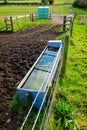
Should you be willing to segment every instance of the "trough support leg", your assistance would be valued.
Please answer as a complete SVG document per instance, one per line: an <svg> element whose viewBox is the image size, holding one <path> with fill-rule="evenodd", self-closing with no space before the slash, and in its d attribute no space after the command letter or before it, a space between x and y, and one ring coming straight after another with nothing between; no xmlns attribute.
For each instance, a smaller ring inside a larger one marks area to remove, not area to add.
<svg viewBox="0 0 87 130"><path fill-rule="evenodd" d="M30 109L31 104L31 100L30 95L28 92L26 95L27 103L27 107L29 107Z"/></svg>

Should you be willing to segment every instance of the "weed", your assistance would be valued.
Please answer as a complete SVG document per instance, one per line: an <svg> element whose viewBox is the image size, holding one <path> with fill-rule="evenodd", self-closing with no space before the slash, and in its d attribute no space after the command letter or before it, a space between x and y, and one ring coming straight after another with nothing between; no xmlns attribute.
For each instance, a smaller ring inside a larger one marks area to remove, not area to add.
<svg viewBox="0 0 87 130"><path fill-rule="evenodd" d="M18 93L16 92L13 98L13 100L10 105L10 107L11 111L16 112L17 112L17 113L22 111L23 108L22 107L20 103Z"/></svg>
<svg viewBox="0 0 87 130"><path fill-rule="evenodd" d="M74 108L67 103L67 102L60 100L54 104L54 110L53 108L55 123L56 121L56 129L59 130L79 130L79 127L76 121L74 113Z"/></svg>
<svg viewBox="0 0 87 130"><path fill-rule="evenodd" d="M41 45L44 41L43 39L40 39L40 40Z"/></svg>

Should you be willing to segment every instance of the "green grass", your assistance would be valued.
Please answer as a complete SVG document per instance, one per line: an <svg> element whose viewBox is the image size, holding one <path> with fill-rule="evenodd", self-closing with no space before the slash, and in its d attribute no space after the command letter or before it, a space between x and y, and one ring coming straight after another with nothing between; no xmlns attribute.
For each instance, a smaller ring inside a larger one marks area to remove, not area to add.
<svg viewBox="0 0 87 130"><path fill-rule="evenodd" d="M15 6L11 5L13 6L0 6L0 16L16 16L28 14L32 12L35 13L37 13L38 7L39 6ZM70 13L69 10L68 11L66 6L50 6L52 14L53 13L65 14ZM70 8L70 6L67 7Z"/></svg>
<svg viewBox="0 0 87 130"><path fill-rule="evenodd" d="M66 8L69 7L67 8L71 7L69 6L65 7L67 6L62 6L63 5L59 6L53 5L55 6L50 6L51 10L52 13L59 14L69 14L70 13L68 9Z"/></svg>
<svg viewBox="0 0 87 130"><path fill-rule="evenodd" d="M75 0L55 0L54 3L71 3Z"/></svg>
<svg viewBox="0 0 87 130"><path fill-rule="evenodd" d="M28 14L32 12L35 13L37 13L38 7L39 6L27 6L29 5L23 6L18 6L10 5L12 6L6 5L8 6L0 6L0 16L16 16ZM50 5L51 13L63 14L67 14L72 13L70 11L71 9L76 10L77 14L87 14L87 10L80 9L74 8L70 5L66 5L64 6L60 5L62 6L53 5L51 7Z"/></svg>
<svg viewBox="0 0 87 130"><path fill-rule="evenodd" d="M63 5L59 6L53 5L55 6L50 6L51 10L52 13L59 14L69 14L73 12L71 11L76 11L76 12L79 16L80 14L87 15L87 10L86 9L74 8L70 5L66 5L62 6Z"/></svg>
<svg viewBox="0 0 87 130"><path fill-rule="evenodd" d="M15 32L21 29L28 28L29 27L30 28L34 28L38 26L43 25L49 22L51 20L47 19L48 20L45 19L41 20L37 19L32 22L29 21L29 18L21 18L21 21L20 19L17 26L16 21L15 19L14 23L15 21L14 26L15 24L14 28L14 32Z"/></svg>
<svg viewBox="0 0 87 130"><path fill-rule="evenodd" d="M0 18L0 30L3 30L5 27L4 21L3 18L4 17Z"/></svg>
<svg viewBox="0 0 87 130"><path fill-rule="evenodd" d="M69 50L68 51L68 56L66 69L66 73L65 78L60 80L60 87L62 91L62 92L66 97L69 102L74 106L75 106L76 112L78 118L77 120L80 125L81 128L83 129L87 129L87 23L81 23L77 21L76 21L74 25L73 36L74 37L70 38Z"/></svg>
<svg viewBox="0 0 87 130"><path fill-rule="evenodd" d="M65 6L67 10L70 10L71 9L76 11L77 15L82 15L80 14L87 15L87 9L75 8L71 6Z"/></svg>
<svg viewBox="0 0 87 130"><path fill-rule="evenodd" d="M17 92L16 92L10 105L10 110L16 113L22 114L23 112L23 108L21 104L20 103L19 97Z"/></svg>
<svg viewBox="0 0 87 130"><path fill-rule="evenodd" d="M17 6L11 5L13 6L0 6L0 16L16 16L23 15L31 13L31 12L36 13L37 11L38 6Z"/></svg>
<svg viewBox="0 0 87 130"><path fill-rule="evenodd" d="M74 107L72 106L67 102L63 100L61 100L57 101L54 105L54 110L53 108L54 114L54 116L56 127L57 130L68 130L66 129L71 130L75 130L73 129L77 130L78 129L79 130L79 125L77 123L76 118L74 112Z"/></svg>

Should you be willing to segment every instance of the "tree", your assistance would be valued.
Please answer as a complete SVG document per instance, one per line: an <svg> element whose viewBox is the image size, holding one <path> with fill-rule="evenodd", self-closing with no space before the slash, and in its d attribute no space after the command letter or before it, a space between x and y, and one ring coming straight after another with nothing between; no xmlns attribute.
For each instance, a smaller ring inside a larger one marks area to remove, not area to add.
<svg viewBox="0 0 87 130"><path fill-rule="evenodd" d="M51 4L52 5L54 1L55 0L49 0L49 4Z"/></svg>
<svg viewBox="0 0 87 130"><path fill-rule="evenodd" d="M41 1L43 5L47 5L49 1L49 5L50 3L52 5L54 1L55 0L41 0Z"/></svg>
<svg viewBox="0 0 87 130"><path fill-rule="evenodd" d="M7 4L7 0L4 0L4 4Z"/></svg>
<svg viewBox="0 0 87 130"><path fill-rule="evenodd" d="M48 4L48 0L41 0L41 1L43 5L47 5Z"/></svg>
<svg viewBox="0 0 87 130"><path fill-rule="evenodd" d="M85 8L87 8L87 0L75 0L73 4L74 7Z"/></svg>

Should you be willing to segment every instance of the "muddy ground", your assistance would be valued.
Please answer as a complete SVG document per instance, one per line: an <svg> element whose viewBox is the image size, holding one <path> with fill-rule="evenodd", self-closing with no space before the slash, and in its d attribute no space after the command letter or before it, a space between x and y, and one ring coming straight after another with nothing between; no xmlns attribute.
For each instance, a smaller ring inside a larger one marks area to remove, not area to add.
<svg viewBox="0 0 87 130"><path fill-rule="evenodd" d="M48 40L55 39L61 33L58 33L59 27L59 25L53 26L51 25L53 24L48 24L29 30L31 29L25 29L16 33L0 33L0 130L17 130L17 128L22 122L22 117L10 111L9 106L12 100L12 98L16 91L16 83L20 82L31 67L36 60L47 44Z"/></svg>

